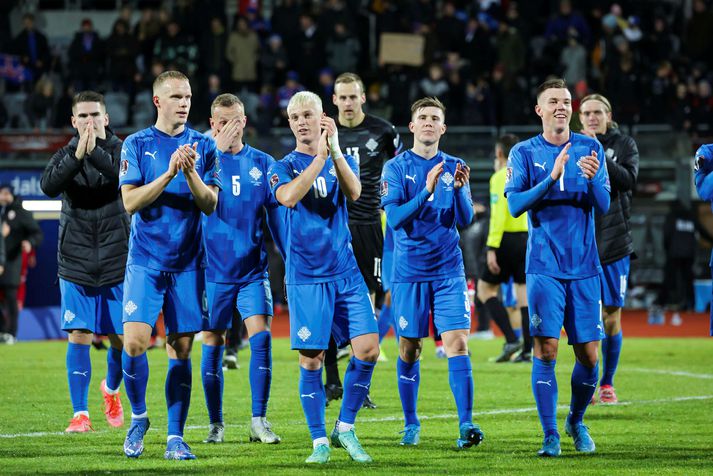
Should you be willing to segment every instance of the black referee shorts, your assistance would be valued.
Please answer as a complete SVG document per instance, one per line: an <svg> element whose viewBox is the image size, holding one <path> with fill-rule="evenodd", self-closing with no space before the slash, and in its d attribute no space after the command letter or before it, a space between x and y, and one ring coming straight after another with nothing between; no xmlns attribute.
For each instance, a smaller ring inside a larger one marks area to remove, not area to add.
<svg viewBox="0 0 713 476"><path fill-rule="evenodd" d="M382 227L380 223L373 224L350 224L349 226L352 237L352 245L358 266L368 288L371 293L377 293L381 292L381 263L383 255L383 244L384 240Z"/></svg>
<svg viewBox="0 0 713 476"><path fill-rule="evenodd" d="M497 261L501 271L498 275L491 273L487 265L487 256L484 252L481 262L481 268L480 279L491 284L500 284L506 282L512 277L515 283L520 284L525 284L526 280L525 268L528 232L504 232L502 238L500 248L496 250Z"/></svg>

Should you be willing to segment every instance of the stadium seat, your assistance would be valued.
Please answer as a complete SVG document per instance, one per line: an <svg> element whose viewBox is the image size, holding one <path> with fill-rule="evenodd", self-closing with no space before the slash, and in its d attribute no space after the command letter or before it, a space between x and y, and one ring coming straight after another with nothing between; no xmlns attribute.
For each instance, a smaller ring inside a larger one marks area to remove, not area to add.
<svg viewBox="0 0 713 476"><path fill-rule="evenodd" d="M127 125L128 121L128 110L129 98L127 94L123 92L107 92L104 97L105 97L106 110L109 115L111 127L123 127Z"/></svg>
<svg viewBox="0 0 713 476"><path fill-rule="evenodd" d="M8 114L8 126L12 128L29 128L30 126L29 120L25 112L25 105L27 98L27 94L23 92L14 92L12 93L5 93L2 98L3 102Z"/></svg>

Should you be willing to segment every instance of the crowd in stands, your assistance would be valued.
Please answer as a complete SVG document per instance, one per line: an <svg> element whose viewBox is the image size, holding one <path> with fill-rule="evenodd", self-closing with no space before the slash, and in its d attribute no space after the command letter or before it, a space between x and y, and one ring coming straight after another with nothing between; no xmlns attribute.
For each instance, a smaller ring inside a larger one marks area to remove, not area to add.
<svg viewBox="0 0 713 476"><path fill-rule="evenodd" d="M575 101L592 91L605 93L614 106L617 118L623 124L666 123L691 133L713 127L713 34L713 9L707 0L687 2L634 0L618 2L590 0L331 0L321 1L275 0L270 14L255 1L241 1L238 15L228 19L224 2L204 0L178 0L166 9L165 2L133 1L121 9L108 38L97 33L88 13L67 48L56 48L38 26L43 10L24 14L22 31L15 38L0 37L2 52L16 55L30 74L10 79L5 67L5 92L24 91L24 118L0 110L0 127L56 128L69 126L71 97L77 90L94 89L110 94L115 125L142 127L151 122L150 85L158 73L175 68L191 77L194 87L193 124L206 125L212 98L225 91L238 93L245 102L251 125L261 131L286 124L285 107L292 94L306 88L321 95L330 113L333 79L344 71L356 71L366 80L368 109L402 127L408 123L410 103L419 96L437 96L448 106L449 125L500 125L533 123L533 88L549 75L562 75L571 87ZM378 63L378 41L382 32L410 33L424 37L423 65L418 67Z"/></svg>

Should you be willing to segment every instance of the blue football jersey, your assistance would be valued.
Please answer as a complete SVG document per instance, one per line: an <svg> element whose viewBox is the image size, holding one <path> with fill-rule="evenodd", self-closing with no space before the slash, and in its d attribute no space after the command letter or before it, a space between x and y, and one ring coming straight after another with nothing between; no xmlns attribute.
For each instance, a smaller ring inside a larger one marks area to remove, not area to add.
<svg viewBox="0 0 713 476"><path fill-rule="evenodd" d="M285 208L284 250L286 257L286 284L304 284L328 282L344 278L358 271L351 244L351 236L348 226L348 217L346 199L339 186L333 161L330 156L314 182L311 190L292 208ZM269 174L270 185L274 195L278 188L294 179L312 163L313 156L293 151L271 167ZM357 164L351 156L346 155L345 159L354 173L359 176Z"/></svg>
<svg viewBox="0 0 713 476"><path fill-rule="evenodd" d="M597 140L581 134L571 133L569 154L570 158L560 179L550 187L544 196L528 213L528 226L529 232L526 259L526 273L542 274L561 279L581 279L599 274L601 270L595 239L594 209L590 196L588 181L578 165L580 159L596 150L600 166L592 181L610 191L610 186L603 147ZM528 140L518 143L511 149L506 170L505 197L509 193L529 190L550 175L556 158L564 146L549 144L541 134Z"/></svg>
<svg viewBox="0 0 713 476"><path fill-rule="evenodd" d="M201 225L201 212L196 204L183 173L179 172L154 202L135 213L132 218L127 265L133 264L163 271L178 272L198 269L203 263L203 255ZM128 136L123 145L120 172L120 185L130 185L141 186L152 182L167 171L171 155L180 146L197 142L199 158L196 162L195 168L206 184L221 187L220 172L220 163L217 157L215 143L209 138L198 132L186 127L180 135L170 136L152 126Z"/></svg>
<svg viewBox="0 0 713 476"><path fill-rule="evenodd" d="M227 185L219 193L217 209L209 216L203 215L203 232L206 254L206 280L210 282L223 283L246 283L267 277L268 259L263 236L265 213L277 213L278 204L271 192L268 180L268 170L275 161L271 156L246 144L238 154L220 154L223 181Z"/></svg>
<svg viewBox="0 0 713 476"><path fill-rule="evenodd" d="M695 152L694 167L694 176L697 193L702 200L709 201L713 208L713 144L704 144ZM710 259L709 265L713 266L713 252Z"/></svg>
<svg viewBox="0 0 713 476"><path fill-rule="evenodd" d="M385 164L382 178L381 201L382 207L392 204L401 205L409 201L426 188L426 177L430 170L440 162L445 162L443 172L434 192L417 213L413 220L398 229L392 229L394 245L392 274L392 282L418 282L459 277L465 276L461 250L458 245L459 235L456 226L455 201L454 176L457 163L466 166L463 161L440 151L430 160L424 159L411 150L407 150Z"/></svg>

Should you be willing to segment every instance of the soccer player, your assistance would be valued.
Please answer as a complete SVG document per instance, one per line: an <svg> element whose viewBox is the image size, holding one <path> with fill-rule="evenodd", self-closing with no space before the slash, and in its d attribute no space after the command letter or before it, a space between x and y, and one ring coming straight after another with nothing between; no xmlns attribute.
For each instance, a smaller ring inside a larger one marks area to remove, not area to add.
<svg viewBox="0 0 713 476"><path fill-rule="evenodd" d="M561 452L556 416L558 390L555 369L560 334L563 324L577 359L571 377L571 396L570 409L565 426L566 433L573 437L576 450L582 452L595 452L595 445L582 419L595 390L598 376L598 346L602 337L600 267L595 240L594 212L604 213L609 209L610 189L606 166L598 161L605 154L599 142L587 136L571 132L569 126L572 110L571 95L563 79L550 79L538 86L536 112L542 121L543 133L516 145L511 150L506 171L505 192L511 214L516 218L527 210L529 231L526 270L531 334L534 340L534 355L531 382L538 412L544 433L544 441L539 456L558 456Z"/></svg>
<svg viewBox="0 0 713 476"><path fill-rule="evenodd" d="M459 418L458 448L467 448L479 444L484 437L480 427L472 422L473 392L472 368L467 345L470 326L470 311L464 267L456 225L468 226L474 216L469 184L469 169L463 161L439 150L439 140L446 130L444 105L436 98L422 98L412 104L409 128L414 137L414 146L386 163L382 177L381 202L386 212L387 222L393 232L392 305L399 336L399 358L397 362L397 382L405 419L402 445L417 445L420 438L420 424L417 414L417 400L420 377L420 358L423 338L429 335L429 312L433 313L434 326L442 336L448 359L449 383L454 396Z"/></svg>
<svg viewBox="0 0 713 476"><path fill-rule="evenodd" d="M221 94L212 102L210 123L220 158L223 176L230 179L230 186L219 191L216 212L203 217L203 232L207 262L206 271L206 290L209 320L204 322L201 371L203 385L210 422L209 433L205 443L223 443L224 424L222 415L223 383L222 361L225 342L225 331L232 326L234 309L238 309L249 334L251 353L249 376L252 398L252 420L250 430L250 440L266 443L279 443L280 439L272 430L266 418L267 405L270 391L272 366L270 322L273 313L272 294L268 278L268 265L263 233L265 208L273 223L279 221L278 205L271 192L268 181L268 169L275 161L271 156L243 143L243 133L247 120L242 102L234 94Z"/></svg>
<svg viewBox="0 0 713 476"><path fill-rule="evenodd" d="M619 360L623 337L621 323L621 310L624 304L630 267L630 257L634 252L630 221L632 196L637 180L639 164L639 155L637 145L632 138L621 133L617 124L613 121L611 104L605 96L593 94L583 98L580 104L579 117L583 127L582 133L597 139L602 144L611 185L610 207L606 214L595 216L597 247L601 264L602 310L605 336L602 343L603 370L599 390L599 401L604 404L616 404L618 400L613 385L613 381Z"/></svg>
<svg viewBox="0 0 713 476"><path fill-rule="evenodd" d="M122 359L125 387L132 409L132 419L124 444L124 452L129 457L139 457L144 450L143 439L149 425L146 404L146 387L148 379L148 364L146 352L159 311L163 309L167 339L166 348L169 359L165 390L168 412L168 432L165 459L196 459L189 447L183 440L183 432L189 408L192 379L190 354L194 334L202 330L202 320L206 318L201 212L209 215L216 209L217 189L221 188L219 163L216 159L216 146L212 139L186 126L191 104L191 87L187 77L178 71L168 71L158 75L153 84L153 102L158 112L156 124L127 137L122 150L120 181L124 205L132 218L123 302L124 348Z"/></svg>
<svg viewBox="0 0 713 476"><path fill-rule="evenodd" d="M94 334L108 334L111 346L107 353L107 374L100 386L104 401L104 412L110 426L119 427L123 425L124 419L119 390L122 378L122 309L123 284L128 248L129 220L118 189L122 142L108 127L109 121L103 96L93 91L82 91L73 98L71 122L78 134L52 156L41 177L41 186L44 193L53 198L62 194L62 213L60 217L60 239L58 243L58 269L61 297L62 328L69 334L66 361L69 390L75 414L65 432L86 432L92 430L88 409L88 395L91 373L90 347Z"/></svg>
<svg viewBox="0 0 713 476"><path fill-rule="evenodd" d="M351 156L344 156L340 150L336 123L323 113L321 100L315 93L298 92L291 98L287 108L290 127L296 139L296 149L274 165L270 172L270 184L277 200L286 207L285 251L286 257L286 285L290 318L291 347L299 351L300 373L299 391L302 405L313 442L313 452L306 463L325 463L329 461L330 449L325 427L325 392L322 380L322 363L331 333L339 345L350 340L354 355L348 365L344 381L344 397L339 416L331 436L332 445L346 449L352 459L358 462L370 462L371 458L362 448L354 432L355 418L368 392L374 367L379 353L377 325L367 288L358 270L350 242L346 202L358 199L361 192L357 164Z"/></svg>
<svg viewBox="0 0 713 476"><path fill-rule="evenodd" d="M344 73L336 77L332 99L338 110L339 142L347 155L351 155L357 162L362 191L358 200L348 203L349 227L352 238L352 245L357 263L369 291L372 303L374 303L377 292L382 292L381 278L384 238L381 222L379 187L383 164L400 152L402 145L398 132L388 121L364 112L362 107L366 101L364 85L360 77L353 73ZM327 401L341 397L342 389L337 362L337 349L333 339L325 355L326 381ZM377 408L368 394L364 404L369 408ZM388 311L379 321L389 319ZM380 327L388 325L384 321Z"/></svg>
<svg viewBox="0 0 713 476"><path fill-rule="evenodd" d="M695 181L696 189L701 199L713 203L713 144L703 144L697 151L695 155L694 165ZM713 305L712 303L710 314L710 336L713 336ZM713 272L713 254L709 264Z"/></svg>
<svg viewBox="0 0 713 476"><path fill-rule="evenodd" d="M506 134L497 140L495 148L495 171L490 180L490 200L491 204L489 228L487 242L486 262L477 285L477 297L483 304L483 309L504 333L506 340L501 354L494 362L509 362L516 353L521 350L518 361L531 361L529 335L526 329L529 323L525 283L525 257L527 242L527 219L524 215L517 218L511 216L503 195L506 178L506 164L508 155L512 147L518 142L518 138L511 134ZM503 300L498 299L498 291L501 284L507 284L512 277L514 282L517 301L522 322L525 346L515 333L503 301L507 301L505 293L509 286L503 286Z"/></svg>

